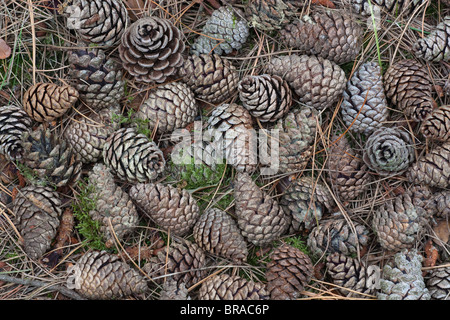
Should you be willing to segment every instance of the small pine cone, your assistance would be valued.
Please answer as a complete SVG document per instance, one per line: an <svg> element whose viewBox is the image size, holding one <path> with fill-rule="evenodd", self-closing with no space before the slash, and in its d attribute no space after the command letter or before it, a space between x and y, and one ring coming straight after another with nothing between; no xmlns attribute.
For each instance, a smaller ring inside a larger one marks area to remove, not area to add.
<svg viewBox="0 0 450 320"><path fill-rule="evenodd" d="M74 51L70 54L69 59L70 67L68 72L68 76L75 81L74 87L79 93L80 99L86 103L91 108L97 110L108 107L117 106L124 95L124 88L123 73L116 62L106 56L103 50L96 48L82 49Z"/></svg>
<svg viewBox="0 0 450 320"><path fill-rule="evenodd" d="M199 290L199 300L268 300L268 295L265 287L263 284L242 278L238 276L231 276L223 273L208 278L203 282Z"/></svg>
<svg viewBox="0 0 450 320"><path fill-rule="evenodd" d="M107 300L124 298L136 294L145 293L148 289L147 280L140 273L133 269L118 256L110 254L105 251L91 251L86 253L74 264L70 266L67 270L68 277L65 285L70 289L74 289L85 298L95 300Z"/></svg>
<svg viewBox="0 0 450 320"><path fill-rule="evenodd" d="M418 39L413 45L412 49L417 57L429 61L437 62L442 61L448 61L450 58L450 47L449 43L450 39L450 16L445 16L442 22L438 24L434 30L429 34L426 37Z"/></svg>
<svg viewBox="0 0 450 320"><path fill-rule="evenodd" d="M114 177L108 168L103 164L97 163L88 174L89 178L89 185L93 187L93 192L91 195L96 201L95 209L90 211L89 215L94 221L98 221L100 226L100 230L104 235L106 240L105 244L108 248L113 245L116 237L120 240L133 231L139 222L139 217L136 209L128 194L122 190L123 189L114 182Z"/></svg>
<svg viewBox="0 0 450 320"><path fill-rule="evenodd" d="M69 5L65 7L64 12L67 16L67 28L75 30L80 37L85 41L100 46L111 47L118 43L129 23L129 18L127 9L121 0L70 0Z"/></svg>
<svg viewBox="0 0 450 320"><path fill-rule="evenodd" d="M156 128L159 133L173 132L176 129L186 127L189 123L193 122L198 113L198 108L194 94L188 86L181 82L173 82L159 86L154 90L150 92L148 98L143 102L134 116L138 119L148 120L150 129Z"/></svg>
<svg viewBox="0 0 450 320"><path fill-rule="evenodd" d="M245 43L249 35L249 28L246 21L240 17L244 15L241 13L239 9L228 6L222 6L213 12L210 18L206 22L201 32L201 34L194 43L191 50L195 54L209 54L213 52L219 55L231 53L234 50L240 50Z"/></svg>
<svg viewBox="0 0 450 320"><path fill-rule="evenodd" d="M8 160L13 161L20 160L23 155L22 136L31 129L32 121L22 108L15 105L8 105L0 107L0 154L5 155Z"/></svg>
<svg viewBox="0 0 450 320"><path fill-rule="evenodd" d="M104 145L107 139L113 132L119 128L119 123L113 120L114 116L120 113L119 107L115 108L111 107L102 109L99 111L88 116L82 116L76 119L70 121L69 125L64 132L64 137L70 145L75 153L79 155L80 159L83 163L91 163L96 162L102 158L102 153Z"/></svg>
<svg viewBox="0 0 450 320"><path fill-rule="evenodd" d="M292 104L292 93L288 83L279 76L266 74L254 76L250 75L243 78L239 83L238 87L240 99L243 105L250 113L253 117L257 118L262 122L273 122L285 116L289 110Z"/></svg>
<svg viewBox="0 0 450 320"><path fill-rule="evenodd" d="M388 120L389 111L387 107L387 100L384 93L384 89L380 66L374 62L367 62L360 66L354 73L350 80L348 81L346 89L343 94L343 101L341 105L341 111L344 122L351 132L359 132L368 135L384 124Z"/></svg>
<svg viewBox="0 0 450 320"><path fill-rule="evenodd" d="M300 297L300 294L312 278L314 270L312 262L308 255L296 248L286 244L282 244L273 251L270 256L271 261L267 265L266 275L267 283L267 291L269 292L271 300L294 300Z"/></svg>
<svg viewBox="0 0 450 320"><path fill-rule="evenodd" d="M423 122L420 129L422 133L426 138L439 141L450 141L450 105L446 105L434 110Z"/></svg>
<svg viewBox="0 0 450 320"><path fill-rule="evenodd" d="M248 252L246 242L233 218L225 212L216 208L209 208L202 214L201 214L193 228L193 235L196 243L205 251L231 260L237 263L244 263L247 259Z"/></svg>
<svg viewBox="0 0 450 320"><path fill-rule="evenodd" d="M103 158L106 165L111 168L113 173L121 179L131 183L140 182L148 182L157 178L158 175L163 172L165 165L165 160L162 152L158 147L155 142L151 141L144 135L139 133L134 128L124 128L119 129L109 136L104 145L103 152Z"/></svg>
<svg viewBox="0 0 450 320"><path fill-rule="evenodd" d="M279 171L283 173L290 172L294 172L299 170L303 170L309 161L312 155L312 144L315 142L317 125L320 125L320 119L317 114L317 110L307 107L291 110L283 119L279 119L274 128L275 129L279 130Z"/></svg>
<svg viewBox="0 0 450 320"><path fill-rule="evenodd" d="M158 252L157 255L149 259L147 263L143 266L143 270L152 278L158 283L169 280L175 280L178 286L184 285L187 289L188 288L200 281L207 275L205 267L206 267L206 257L204 251L196 244L186 240L180 243L173 243L169 246Z"/></svg>
<svg viewBox="0 0 450 320"><path fill-rule="evenodd" d="M15 215L16 225L24 240L24 249L27 255L33 259L40 259L50 247L53 240L56 235L60 222L60 218L62 213L61 206L61 201L58 193L51 188L38 186L28 186L19 190L13 202L13 211Z"/></svg>
<svg viewBox="0 0 450 320"><path fill-rule="evenodd" d="M386 127L381 127L372 133L368 138L365 145L363 155L363 160L370 169L382 176L399 175L406 171L415 158L413 142L409 132L401 128L395 127L390 128Z"/></svg>
<svg viewBox="0 0 450 320"><path fill-rule="evenodd" d="M423 4L430 0L406 0L402 1L382 0L345 0L344 3L351 6L355 12L364 15L372 16L372 13L376 16L381 13L395 15L397 18L400 14L407 15L411 15L421 5L423 9Z"/></svg>
<svg viewBox="0 0 450 320"><path fill-rule="evenodd" d="M165 230L169 230L176 235L182 236L186 234L190 231L200 215L200 210L196 201L190 193L184 189L178 189L170 185L164 185L160 183L141 183L133 185L129 191L129 195L136 205L140 209L159 226Z"/></svg>
<svg viewBox="0 0 450 320"><path fill-rule="evenodd" d="M412 59L403 59L389 66L385 73L383 78L386 97L410 118L415 121L423 121L432 111L435 104L431 94L432 90L432 81L429 76L427 71L424 66Z"/></svg>
<svg viewBox="0 0 450 320"><path fill-rule="evenodd" d="M378 300L430 300L431 297L429 291L426 287L421 269L423 257L414 250L403 250L395 255L392 262L384 266L382 276L380 280L380 289L377 293Z"/></svg>
<svg viewBox="0 0 450 320"><path fill-rule="evenodd" d="M357 259L335 252L327 257L326 262L327 272L331 277L333 284L339 286L338 290L346 297L361 297L365 294L368 295L372 294L372 289L368 288L367 277L367 270L364 264ZM363 295L359 295L358 293L364 294Z"/></svg>
<svg viewBox="0 0 450 320"><path fill-rule="evenodd" d="M339 137L338 135L334 135L331 140L333 143L330 147L328 154L327 164L331 186L335 192L336 195L343 201L355 200L360 194L364 193L372 179L372 177L366 165L359 154L351 147L349 142L345 136Z"/></svg>
<svg viewBox="0 0 450 320"><path fill-rule="evenodd" d="M187 85L191 88L194 93L196 98L214 104L218 104L223 102L233 96L237 91L239 80L239 75L236 69L229 60L226 60L215 54L208 55L204 54L192 55L185 60L184 65L179 71L179 74Z"/></svg>
<svg viewBox="0 0 450 320"><path fill-rule="evenodd" d="M413 205L417 208L423 209L423 217L425 220L431 218L434 214L438 215L440 208L440 197L439 193L433 193L429 187L425 185L412 185L405 191L410 197Z"/></svg>
<svg viewBox="0 0 450 320"><path fill-rule="evenodd" d="M431 201L433 202L435 211L434 214L439 217L445 218L448 217L450 218L450 191L446 190L441 191L433 194Z"/></svg>
<svg viewBox="0 0 450 320"><path fill-rule="evenodd" d="M363 247L367 245L369 241L369 231L365 226L356 222L352 222L353 225L356 232L354 232L352 227L349 224L345 218L338 218L331 220L323 221L308 234L307 244L312 253L317 256L327 255L336 252L347 255L351 255L358 252L358 247Z"/></svg>
<svg viewBox="0 0 450 320"><path fill-rule="evenodd" d="M300 231L305 228L307 229L311 229L319 223L324 213L325 209L331 210L332 206L334 205L334 201L326 186L320 182L315 178L308 176L303 176L293 181L292 181L283 194L279 202L287 216L291 218L291 229L288 233L294 233Z"/></svg>
<svg viewBox="0 0 450 320"><path fill-rule="evenodd" d="M430 270L427 276L426 285L429 292L432 300L450 300L450 266L438 266L438 268Z"/></svg>
<svg viewBox="0 0 450 320"><path fill-rule="evenodd" d="M299 50L301 54L314 55L319 56L339 64L343 64L355 60L362 47L363 33L363 28L349 15L339 11L328 11L321 13L315 13L311 16L306 15L290 24L286 25L280 32L281 37L280 41L290 48L295 48Z"/></svg>
<svg viewBox="0 0 450 320"><path fill-rule="evenodd" d="M124 67L138 82L153 83L161 83L165 82L167 78L175 74L182 65L184 60L182 54L185 48L180 30L173 25L170 20L154 17L144 17L139 19L127 28L122 37L119 47L119 53Z"/></svg>
<svg viewBox="0 0 450 320"><path fill-rule="evenodd" d="M212 131L216 141L222 141L223 155L228 164L232 165L238 172L252 172L256 169L257 161L257 140L252 126L253 120L249 112L243 107L234 103L229 104L223 104L215 108L208 119L208 130Z"/></svg>
<svg viewBox="0 0 450 320"><path fill-rule="evenodd" d="M264 192L252 179L250 175L246 173L238 173L234 183L235 205L235 211L237 218L237 222L242 234L248 241L257 246L262 246L267 244L283 235L289 225L289 220L283 210L279 205L277 201Z"/></svg>
<svg viewBox="0 0 450 320"><path fill-rule="evenodd" d="M447 188L450 184L450 141L443 144L432 149L426 154L417 160L409 169L406 174L407 179L412 183L417 184L424 184L432 187Z"/></svg>
<svg viewBox="0 0 450 320"><path fill-rule="evenodd" d="M78 99L79 95L78 91L74 88L67 85L61 86L51 83L37 83L29 88L25 93L23 97L23 106L28 115L34 120L38 122L48 122L60 117L66 113L75 104Z"/></svg>
<svg viewBox="0 0 450 320"><path fill-rule="evenodd" d="M411 248L415 245L417 238L423 227L423 218L426 214L425 210L419 206L415 206L409 193L405 193L387 201L376 210L373 218L372 225L377 235L381 247L390 251L399 251L406 248Z"/></svg>
<svg viewBox="0 0 450 320"><path fill-rule="evenodd" d="M71 185L78 181L81 175L82 163L76 153L72 149L65 139L61 139L56 132L53 132L49 129L44 130L41 126L37 130L25 133L22 142L24 149L23 163L35 173L39 181L34 182L46 185L47 184L57 187Z"/></svg>
<svg viewBox="0 0 450 320"><path fill-rule="evenodd" d="M164 283L160 294L159 300L190 300L190 297L188 295L188 291L184 284L183 283L178 286L177 282L171 279L164 281Z"/></svg>
<svg viewBox="0 0 450 320"><path fill-rule="evenodd" d="M295 15L299 3L297 1L287 0L253 0L246 7L246 14L251 26L263 31L270 31L280 29L289 22L291 17Z"/></svg>
<svg viewBox="0 0 450 320"><path fill-rule="evenodd" d="M318 110L322 110L328 107L333 107L341 96L346 86L347 82L345 72L335 63L323 58L319 57L303 55L292 55L288 56L281 56L272 58L267 67L267 73L279 76L286 80L297 95L300 102Z"/></svg>

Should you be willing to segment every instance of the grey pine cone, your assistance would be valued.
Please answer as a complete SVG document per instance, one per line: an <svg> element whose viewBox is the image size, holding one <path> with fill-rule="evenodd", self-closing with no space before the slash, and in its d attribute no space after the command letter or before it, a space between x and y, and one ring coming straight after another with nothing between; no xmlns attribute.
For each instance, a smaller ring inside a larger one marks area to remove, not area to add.
<svg viewBox="0 0 450 320"><path fill-rule="evenodd" d="M444 61L448 61L450 58L450 16L445 16L442 21L436 26L434 30L429 34L423 38L418 39L413 45L412 49L417 57L429 61L435 62Z"/></svg>
<svg viewBox="0 0 450 320"><path fill-rule="evenodd" d="M430 293L432 300L450 300L450 267L441 266L437 266L437 268L429 271L426 277L426 286Z"/></svg>
<svg viewBox="0 0 450 320"><path fill-rule="evenodd" d="M28 115L21 107L14 105L8 105L0 107L0 153L6 156L8 160L12 161L21 160L24 151L22 143L22 136L31 129L32 120Z"/></svg>
<svg viewBox="0 0 450 320"><path fill-rule="evenodd" d="M290 20L295 14L300 3L294 0L256 0L250 2L246 7L246 15L251 26L262 31L270 31L280 29L290 21Z"/></svg>

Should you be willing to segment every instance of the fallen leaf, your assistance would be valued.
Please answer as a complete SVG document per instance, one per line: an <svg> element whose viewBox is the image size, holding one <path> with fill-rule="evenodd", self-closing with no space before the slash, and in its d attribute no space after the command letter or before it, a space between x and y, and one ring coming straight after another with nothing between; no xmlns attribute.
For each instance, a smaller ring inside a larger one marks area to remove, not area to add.
<svg viewBox="0 0 450 320"><path fill-rule="evenodd" d="M324 6L328 8L334 9L335 7L336 9L336 5L332 2L329 0L312 0L311 4L316 4Z"/></svg>
<svg viewBox="0 0 450 320"><path fill-rule="evenodd" d="M449 222L446 220L442 220L437 223L437 224L433 229L436 235L442 242L443 243L448 243L450 238L450 222Z"/></svg>
<svg viewBox="0 0 450 320"><path fill-rule="evenodd" d="M12 51L10 46L2 39L0 39L0 60L2 59L6 59L10 57Z"/></svg>
<svg viewBox="0 0 450 320"><path fill-rule="evenodd" d="M424 267L432 267L436 265L436 262L439 256L439 253L437 249L433 244L431 239L426 242L424 249L426 257L423 264L424 264Z"/></svg>

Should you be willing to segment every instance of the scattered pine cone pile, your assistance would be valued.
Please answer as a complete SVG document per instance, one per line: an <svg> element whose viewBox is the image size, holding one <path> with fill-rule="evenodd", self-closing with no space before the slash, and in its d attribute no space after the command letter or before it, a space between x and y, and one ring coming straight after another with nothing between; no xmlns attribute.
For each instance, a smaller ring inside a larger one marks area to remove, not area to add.
<svg viewBox="0 0 450 320"><path fill-rule="evenodd" d="M196 300L270 300L325 299L448 300L450 292L450 96L445 89L450 82L450 8L443 6L439 22L422 0L398 1L398 6L387 0L357 0L306 2L286 0L152 2L145 8L137 9L135 0L52 0L38 6L32 1L36 19L31 32L24 26L18 39L17 20L6 24L6 42L15 48L0 69L0 149L1 186L0 271L9 266L13 276L20 271L17 259L29 259L23 264L34 278L56 276L63 286L44 285L41 291L79 299ZM12 290L0 281L0 297L18 292L29 294L26 284ZM18 68L6 70L16 61L25 61L20 85L16 84ZM12 2L0 5L2 19L18 8ZM45 54L58 58L59 67ZM28 51L33 59L25 60Z"/></svg>

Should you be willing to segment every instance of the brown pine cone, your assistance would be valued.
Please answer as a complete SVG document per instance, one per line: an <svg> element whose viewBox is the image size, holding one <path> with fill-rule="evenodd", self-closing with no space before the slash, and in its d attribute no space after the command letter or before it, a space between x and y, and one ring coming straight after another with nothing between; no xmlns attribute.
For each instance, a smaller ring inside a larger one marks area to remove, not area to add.
<svg viewBox="0 0 450 320"><path fill-rule="evenodd" d="M332 189L334 190L337 197L344 201L354 200L367 189L372 179L372 177L367 166L362 159L361 155L357 154L355 150L350 145L347 138L343 136L334 135L331 140L332 142L328 154L327 165Z"/></svg>
<svg viewBox="0 0 450 320"><path fill-rule="evenodd" d="M61 86L51 83L37 83L29 88L25 93L23 97L23 106L28 115L34 120L40 122L48 122L60 117L66 113L75 104L78 99L79 95L78 91L74 88L66 85Z"/></svg>
<svg viewBox="0 0 450 320"><path fill-rule="evenodd" d="M431 113L435 104L431 94L433 84L427 71L424 66L412 59L404 59L390 65L383 77L386 97L410 118L415 121L422 121Z"/></svg>
<svg viewBox="0 0 450 320"><path fill-rule="evenodd" d="M439 266L435 269L429 270L426 281L426 286L430 293L432 300L450 300L450 268L447 263L447 266Z"/></svg>
<svg viewBox="0 0 450 320"><path fill-rule="evenodd" d="M295 13L300 4L298 1L286 0L253 0L246 7L246 14L251 26L262 31L270 31L282 28L285 24L289 23L290 19Z"/></svg>
<svg viewBox="0 0 450 320"><path fill-rule="evenodd" d="M150 92L148 98L143 102L134 116L138 119L148 120L149 128L153 130L156 126L158 133L170 133L176 129L186 127L189 123L193 122L198 113L198 107L193 93L187 85L181 82L171 82L158 87Z"/></svg>
<svg viewBox="0 0 450 320"><path fill-rule="evenodd" d="M283 210L279 205L277 201L264 192L252 179L248 173L238 173L234 183L235 205L235 211L237 218L237 222L243 236L250 242L257 246L262 246L267 244L283 235L289 225L289 220Z"/></svg>
<svg viewBox="0 0 450 320"><path fill-rule="evenodd" d="M387 121L389 113L387 106L387 100L385 96L381 69L377 62L367 62L360 66L353 74L347 85L346 89L343 94L343 101L341 105L341 112L344 122L350 131L363 133L367 135L371 133L381 126Z"/></svg>
<svg viewBox="0 0 450 320"><path fill-rule="evenodd" d="M431 197L432 205L430 206L435 209L434 213L439 217L445 218L450 217L450 191L446 190L443 190L436 193L434 193Z"/></svg>
<svg viewBox="0 0 450 320"><path fill-rule="evenodd" d="M5 155L8 160L12 161L21 160L24 151L22 143L22 136L31 129L32 121L30 117L25 112L20 106L13 105L0 106L0 154Z"/></svg>
<svg viewBox="0 0 450 320"><path fill-rule="evenodd" d="M243 105L250 113L253 117L257 118L262 122L273 122L285 116L292 104L292 93L288 83L279 76L264 74L255 76L249 75L244 77L239 83L238 87L240 99Z"/></svg>
<svg viewBox="0 0 450 320"><path fill-rule="evenodd" d="M432 187L447 188L450 184L450 141L435 147L416 161L409 169L406 174L407 179L414 184L424 184Z"/></svg>
<svg viewBox="0 0 450 320"><path fill-rule="evenodd" d="M276 248L270 255L271 260L267 265L266 275L267 283L267 291L269 292L271 300L294 300L300 297L301 293L313 277L314 268L311 260L308 255L296 248L286 244L283 244Z"/></svg>
<svg viewBox="0 0 450 320"><path fill-rule="evenodd" d="M67 269L68 276L66 285L69 289L73 289L87 299L98 300L107 300L125 298L135 294L145 293L148 289L147 280L138 272L122 261L120 257L110 254L105 251L91 251L86 253L74 264Z"/></svg>
<svg viewBox="0 0 450 320"><path fill-rule="evenodd" d="M60 218L62 213L61 206L61 201L58 193L51 188L38 186L27 186L19 190L19 191L12 203L15 216L15 224L24 241L24 250L29 257L33 259L40 259L51 246L51 244L56 235L60 222Z"/></svg>
<svg viewBox="0 0 450 320"><path fill-rule="evenodd" d="M450 16L445 16L441 22L428 35L423 38L418 39L413 45L412 49L416 56L425 60L435 62L444 61L448 61L450 58L450 47L449 43L450 39Z"/></svg>
<svg viewBox="0 0 450 320"><path fill-rule="evenodd" d="M188 57L179 71L179 74L187 85L191 88L194 93L196 98L214 104L218 104L223 102L233 96L237 91L239 80L239 75L236 69L229 60L224 59L216 54L206 55L208 54L202 54L198 55L192 55Z"/></svg>
<svg viewBox="0 0 450 320"><path fill-rule="evenodd" d="M241 234L237 225L233 218L225 212L216 208L209 208L202 213L195 224L193 230L193 236L197 244L205 251L231 260L236 263L241 263L246 262L248 253L247 245L244 238Z"/></svg>
<svg viewBox="0 0 450 320"><path fill-rule="evenodd" d="M286 25L280 32L281 38L281 42L290 48L294 48L299 50L301 54L314 55L319 56L339 64L343 64L355 60L362 47L363 33L363 28L356 22L354 18L342 11L328 11L315 13L310 16L306 15L290 24Z"/></svg>
<svg viewBox="0 0 450 320"><path fill-rule="evenodd" d="M420 129L422 133L426 138L439 141L446 141L450 140L450 105L446 105L434 110L423 122Z"/></svg>
<svg viewBox="0 0 450 320"><path fill-rule="evenodd" d="M298 96L299 102L303 103L318 110L322 110L328 107L333 107L341 96L346 86L347 82L345 72L335 63L323 58L319 57L304 55L292 55L288 56L278 56L271 59L267 66L267 73L274 75L278 75L288 82L291 87Z"/></svg>
<svg viewBox="0 0 450 320"><path fill-rule="evenodd" d="M121 38L121 43L119 46L119 53L125 70L135 77L136 81L148 83L161 83L165 82L167 78L175 74L182 65L184 60L182 54L185 49L185 45L182 39L182 35L179 29L174 26L171 21L153 16L151 17L144 17L139 19L128 27Z"/></svg>
<svg viewBox="0 0 450 320"><path fill-rule="evenodd" d="M139 182L148 182L156 179L158 175L164 171L165 164L165 160L162 152L156 144L143 134L138 133L136 129L132 128L122 128L117 130L107 138L103 148L103 155L104 163L113 170L111 171L122 180L132 183Z"/></svg>
<svg viewBox="0 0 450 320"><path fill-rule="evenodd" d="M159 226L165 230L169 230L176 235L182 236L190 231L200 215L200 210L196 201L190 193L184 189L178 189L170 185L164 185L160 183L140 183L132 186L129 191L129 195L136 205L140 209Z"/></svg>
<svg viewBox="0 0 450 320"><path fill-rule="evenodd" d="M351 255L358 252L358 246L360 250L369 243L369 230L362 224L352 221L354 227L354 231L345 218L336 218L332 220L323 221L308 234L307 244L312 253L320 258L323 254L328 255L335 252L341 253L347 255Z"/></svg>
<svg viewBox="0 0 450 320"><path fill-rule="evenodd" d="M209 277L203 282L199 290L199 300L268 300L268 295L265 287L263 284L242 278L238 276L232 276L223 273L221 274Z"/></svg>
<svg viewBox="0 0 450 320"><path fill-rule="evenodd" d="M184 240L183 242L177 243L173 243L169 246L165 246L163 250L158 251L157 255L149 259L142 269L148 274L148 276L158 283L169 280L175 280L178 286L184 285L187 289L188 288L200 281L207 275L206 264L206 257L204 252L197 244Z"/></svg>
<svg viewBox="0 0 450 320"><path fill-rule="evenodd" d="M88 174L89 178L89 184L93 189L91 196L96 202L95 208L88 213L93 221L98 221L100 226L100 230L105 237L105 244L108 248L114 245L115 239L121 240L127 235L133 232L139 222L139 217L136 209L128 194L122 190L123 189L114 182L114 177L108 168L103 164L97 163Z"/></svg>

